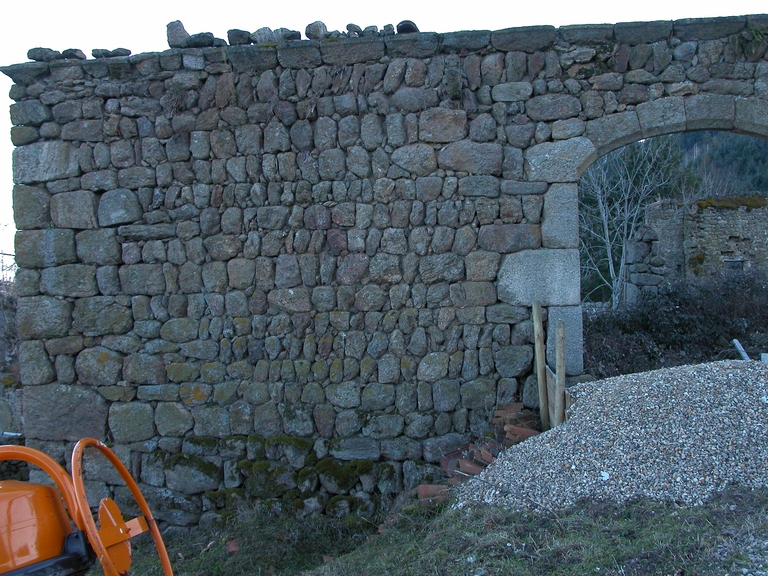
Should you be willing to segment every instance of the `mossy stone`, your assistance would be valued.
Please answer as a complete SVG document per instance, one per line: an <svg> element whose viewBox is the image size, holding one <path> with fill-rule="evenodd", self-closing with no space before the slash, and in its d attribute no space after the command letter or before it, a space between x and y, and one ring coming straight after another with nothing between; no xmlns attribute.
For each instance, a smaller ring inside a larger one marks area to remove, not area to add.
<svg viewBox="0 0 768 576"><path fill-rule="evenodd" d="M365 460L354 460L344 464L339 461L332 458L326 458L319 461L316 466L320 481L324 488L329 492L333 494L343 494L347 492L355 486L359 480L361 475L369 473L373 468L373 462Z"/></svg>
<svg viewBox="0 0 768 576"><path fill-rule="evenodd" d="M221 509L231 510L235 509L246 501L246 490L239 488L230 488L228 489L224 489L204 492L204 496L213 504L216 509L223 510Z"/></svg>
<svg viewBox="0 0 768 576"><path fill-rule="evenodd" d="M263 461L250 463L242 460L237 466L246 474L245 489L249 495L261 499L281 498L287 491L297 488L295 472L289 466L275 462Z"/></svg>
<svg viewBox="0 0 768 576"><path fill-rule="evenodd" d="M247 437L246 446L246 456L248 460L262 460L266 458L265 445L266 440L262 437L256 434L252 434Z"/></svg>
<svg viewBox="0 0 768 576"><path fill-rule="evenodd" d="M329 516L336 518L346 518L358 508L359 504L359 499L353 496L333 496L328 502L325 509L325 513Z"/></svg>

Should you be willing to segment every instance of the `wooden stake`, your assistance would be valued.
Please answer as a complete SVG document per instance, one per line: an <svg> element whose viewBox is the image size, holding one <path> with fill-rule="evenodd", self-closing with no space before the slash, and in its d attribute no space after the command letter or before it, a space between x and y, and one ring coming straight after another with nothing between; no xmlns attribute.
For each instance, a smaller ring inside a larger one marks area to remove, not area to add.
<svg viewBox="0 0 768 576"><path fill-rule="evenodd" d="M532 306L535 342L535 358L539 397L540 415L542 431L546 431L550 428L548 404L547 382L546 375L546 354L542 315L541 302L535 301Z"/></svg>
<svg viewBox="0 0 768 576"><path fill-rule="evenodd" d="M564 411L565 397L565 381L566 377L565 360L565 323L562 321L558 321L556 327L556 388L555 409L556 425L560 425L565 419Z"/></svg>

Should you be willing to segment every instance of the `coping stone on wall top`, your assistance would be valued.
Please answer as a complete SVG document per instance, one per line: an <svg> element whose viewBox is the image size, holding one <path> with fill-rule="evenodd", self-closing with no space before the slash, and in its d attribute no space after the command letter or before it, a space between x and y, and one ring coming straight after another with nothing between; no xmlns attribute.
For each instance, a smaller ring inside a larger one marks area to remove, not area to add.
<svg viewBox="0 0 768 576"><path fill-rule="evenodd" d="M255 45L241 45L239 46L229 46L226 50L233 67L239 72L258 71L264 71L272 69L277 66L277 49L270 47L263 47Z"/></svg>
<svg viewBox="0 0 768 576"><path fill-rule="evenodd" d="M650 43L665 40L672 34L673 26L673 21L653 21L651 22L624 22L615 24L614 29L615 38L618 43L632 46L640 44Z"/></svg>
<svg viewBox="0 0 768 576"><path fill-rule="evenodd" d="M556 30L554 26L544 25L546 26L535 26L511 28L491 32L491 40L494 48L503 51L515 51L534 52L546 49L552 45L556 38Z"/></svg>
<svg viewBox="0 0 768 576"><path fill-rule="evenodd" d="M422 58L429 57L439 52L441 36L436 33L420 33L418 34L408 34L385 37L385 43L388 55L392 57L401 57Z"/></svg>
<svg viewBox="0 0 768 576"><path fill-rule="evenodd" d="M707 18L683 19L674 21L674 35L683 42L691 40L713 40L735 34L743 30L747 23L747 18L744 16L731 16L729 17Z"/></svg>
<svg viewBox="0 0 768 576"><path fill-rule="evenodd" d="M442 34L441 52L459 51L463 49L470 50L478 50L487 47L491 42L491 31L487 30L479 31L461 31Z"/></svg>
<svg viewBox="0 0 768 576"><path fill-rule="evenodd" d="M587 24L585 25L575 25L563 26L559 28L559 33L565 41L571 44L601 44L613 41L614 27L612 24Z"/></svg>

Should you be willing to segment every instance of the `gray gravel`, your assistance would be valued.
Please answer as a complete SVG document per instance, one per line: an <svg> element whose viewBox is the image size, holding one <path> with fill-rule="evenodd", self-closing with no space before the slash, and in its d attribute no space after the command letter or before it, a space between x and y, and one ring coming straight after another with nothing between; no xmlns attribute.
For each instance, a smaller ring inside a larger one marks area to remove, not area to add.
<svg viewBox="0 0 768 576"><path fill-rule="evenodd" d="M639 498L670 501L683 505L699 505L731 483L753 488L768 486L768 366L758 362L724 361L700 365L679 367L611 378L580 385L571 389L577 398L566 424L508 449L481 474L460 486L457 491L458 506L473 502L501 505L509 508L553 511L572 505L581 499L606 500L620 503Z"/></svg>

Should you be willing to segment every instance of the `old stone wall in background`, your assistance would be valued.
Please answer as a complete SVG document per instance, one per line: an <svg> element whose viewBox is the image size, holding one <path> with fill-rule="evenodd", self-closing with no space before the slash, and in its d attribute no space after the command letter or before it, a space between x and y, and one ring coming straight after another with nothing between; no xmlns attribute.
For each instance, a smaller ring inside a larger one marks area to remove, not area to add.
<svg viewBox="0 0 768 576"><path fill-rule="evenodd" d="M581 372L577 188L580 172L602 153L643 137L689 129L723 128L767 135L768 77L764 38L749 31L768 22L765 17L516 29L436 34L366 35L250 44L252 37L235 34L226 42L169 27L170 51L129 56L123 51L95 51L92 61L77 52L29 51L37 61L2 68L12 79L14 160L19 353L25 441L62 460L83 435L106 439L129 466L162 520L185 526L213 516L240 497L279 498L306 512L370 513L379 501L437 475L440 455L488 432L493 406L519 398L531 381L532 345L531 301L541 300L550 320L566 320L569 374ZM92 496L126 495L110 472L94 465L87 473Z"/></svg>
<svg viewBox="0 0 768 576"><path fill-rule="evenodd" d="M627 285L627 300L629 304L638 302L643 294L655 294L661 285L678 282L692 282L719 278L730 273L751 272L768 273L768 212L763 198L726 198L702 200L686 207L666 203L649 208L646 214L646 224L636 235L636 241L631 244L628 258L629 270L629 281Z"/></svg>

